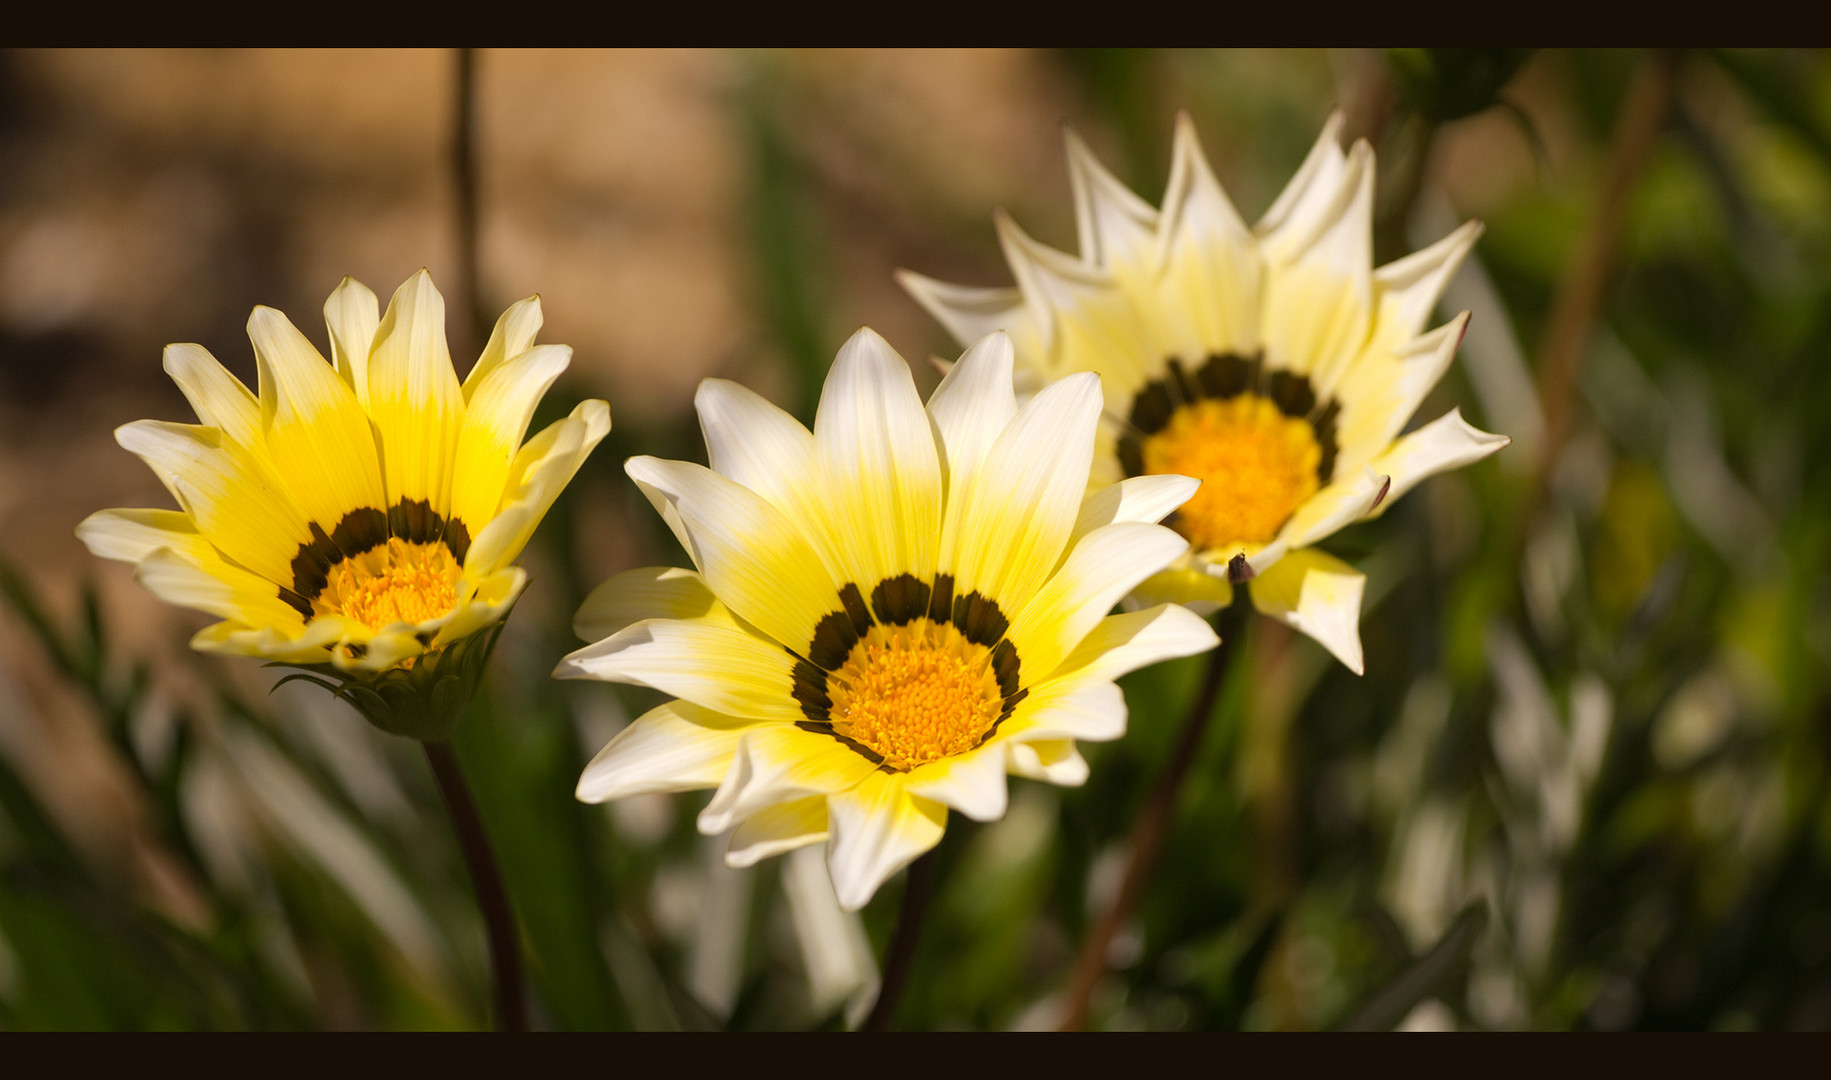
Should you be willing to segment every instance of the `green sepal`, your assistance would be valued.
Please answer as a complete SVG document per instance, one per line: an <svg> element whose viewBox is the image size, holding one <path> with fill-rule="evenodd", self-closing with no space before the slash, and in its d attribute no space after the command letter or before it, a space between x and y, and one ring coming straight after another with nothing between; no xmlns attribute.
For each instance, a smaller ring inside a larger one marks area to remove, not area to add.
<svg viewBox="0 0 1831 1080"><path fill-rule="evenodd" d="M448 740L473 696L507 619L438 650L420 655L409 665L400 665L379 673L345 671L328 664L269 664L298 669L276 682L275 689L295 679L316 683L353 707L370 722L385 732L430 742Z"/></svg>

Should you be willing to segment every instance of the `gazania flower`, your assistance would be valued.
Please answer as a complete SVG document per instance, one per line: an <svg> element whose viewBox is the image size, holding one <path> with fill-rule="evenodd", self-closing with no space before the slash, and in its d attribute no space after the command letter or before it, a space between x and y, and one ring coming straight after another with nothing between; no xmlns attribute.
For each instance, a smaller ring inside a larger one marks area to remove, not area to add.
<svg viewBox="0 0 1831 1080"><path fill-rule="evenodd" d="M1363 668L1358 622L1364 576L1312 546L1349 523L1372 516L1428 475L1480 459L1510 441L1472 428L1454 411L1401 438L1399 433L1450 362L1469 315L1422 334L1439 293L1480 234L1472 222L1425 250L1374 270L1370 259L1374 156L1364 141L1343 154L1334 117L1292 181L1256 226L1248 229L1214 178L1186 115L1178 120L1173 170L1161 212L1125 188L1071 135L1068 146L1081 250L1078 258L1038 244L1000 213L996 226L1017 287L972 289L902 273L903 285L962 342L999 328L1013 334L1021 370L1037 385L1082 370L1103 376L1107 417L1092 469L1095 486L1123 477L1179 473L1202 479L1203 487L1169 522L1191 542L1192 554L1142 586L1134 602L1176 600L1206 611L1232 602L1232 583L1249 578L1254 606L1312 636L1357 673Z"/></svg>
<svg viewBox="0 0 1831 1080"><path fill-rule="evenodd" d="M582 606L574 626L592 645L567 657L555 674L647 685L679 697L632 722L586 767L576 793L589 803L645 792L717 787L698 824L708 835L734 828L727 861L738 866L823 839L841 903L856 910L887 877L938 842L949 807L981 821L1004 814L1007 772L1072 786L1087 775L1075 742L1120 736L1127 714L1115 677L1144 664L1206 650L1217 641L1205 622L1178 606L1110 616L1111 607L1140 581L1180 557L1188 543L1155 521L1190 497L1197 483L1182 476L1142 476L1084 498L1102 399L1096 376L1064 378L1017 409L1009 339L995 334L970 348L923 407L906 364L873 332L861 329L841 351L824 388L814 431L732 382L704 381L696 399L712 467L638 456L626 468L675 532L697 569L633 569L602 584Z"/></svg>
<svg viewBox="0 0 1831 1080"><path fill-rule="evenodd" d="M198 345L171 345L164 365L198 413L200 425L141 420L117 429L117 441L151 465L181 508L104 510L82 522L77 535L99 556L135 563L137 578L162 599L220 617L192 639L196 649L251 656L360 678L406 665L498 624L526 584L525 572L512 564L541 518L610 425L606 403L590 400L524 444L523 436L538 400L570 361L569 347L532 344L542 320L538 298L525 299L504 313L475 367L460 385L447 349L442 298L424 270L401 286L382 317L372 291L347 277L324 305L334 360L328 363L280 311L257 306L248 323L259 374L257 397Z"/></svg>

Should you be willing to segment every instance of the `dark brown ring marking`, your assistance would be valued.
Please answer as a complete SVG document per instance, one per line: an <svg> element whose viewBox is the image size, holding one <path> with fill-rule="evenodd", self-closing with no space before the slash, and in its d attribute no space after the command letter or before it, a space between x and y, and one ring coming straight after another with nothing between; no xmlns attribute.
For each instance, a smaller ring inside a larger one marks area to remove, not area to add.
<svg viewBox="0 0 1831 1080"><path fill-rule="evenodd" d="M448 520L432 510L428 501L403 499L387 512L368 506L348 512L328 535L317 522L307 523L313 540L300 544L290 564L293 575L291 587L279 586L278 597L299 612L308 622L314 617L312 602L327 585L330 571L344 559L363 554L395 537L413 543L443 542L457 563L462 564L472 539L466 525L456 518Z"/></svg>
<svg viewBox="0 0 1831 1080"><path fill-rule="evenodd" d="M1201 369L1192 375L1177 356L1168 360L1165 376L1148 382L1135 396L1128 420L1129 428L1118 438L1118 458L1127 476L1143 475L1143 443L1148 437L1166 428L1179 407L1206 398L1226 400L1251 392L1270 400L1287 417L1306 420L1311 426L1321 452L1316 471L1319 487L1330 483L1339 450L1337 432L1340 404L1332 398L1320 403L1308 377L1283 370L1265 370L1262 352L1249 357L1229 353L1210 355Z"/></svg>

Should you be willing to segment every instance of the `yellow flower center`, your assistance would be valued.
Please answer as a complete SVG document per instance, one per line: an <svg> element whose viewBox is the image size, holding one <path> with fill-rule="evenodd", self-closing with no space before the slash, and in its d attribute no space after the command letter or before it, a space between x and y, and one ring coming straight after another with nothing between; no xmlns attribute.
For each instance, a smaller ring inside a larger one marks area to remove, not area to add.
<svg viewBox="0 0 1831 1080"><path fill-rule="evenodd" d="M456 586L461 569L444 542L417 543L392 538L366 552L341 560L330 569L325 586L312 602L316 615L345 615L376 630L396 622L418 623L447 614L456 605Z"/></svg>
<svg viewBox="0 0 1831 1080"><path fill-rule="evenodd" d="M1317 491L1321 449L1309 421L1284 415L1271 400L1248 393L1225 399L1204 398L1178 407L1166 426L1144 440L1141 449L1146 474L1181 474L1202 480L1202 487L1178 512L1172 524L1199 550L1268 543L1301 504Z"/></svg>
<svg viewBox="0 0 1831 1080"><path fill-rule="evenodd" d="M990 661L991 650L967 640L955 627L921 618L900 626L875 625L851 650L844 664L828 680L833 731L882 756L884 765L902 771L968 751L979 745L1001 715L1002 695Z"/></svg>

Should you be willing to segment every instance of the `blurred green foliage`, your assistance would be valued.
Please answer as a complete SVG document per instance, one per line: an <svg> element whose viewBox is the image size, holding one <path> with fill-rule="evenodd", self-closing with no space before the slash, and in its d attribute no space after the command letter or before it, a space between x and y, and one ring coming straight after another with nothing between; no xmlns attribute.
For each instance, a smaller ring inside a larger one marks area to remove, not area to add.
<svg viewBox="0 0 1831 1080"><path fill-rule="evenodd" d="M1566 444L1550 449L1507 421L1532 412L1533 358L1575 247L1591 224L1618 112L1644 54L1391 49L1380 59L1391 90L1448 138L1532 80L1535 98L1571 104L1557 155L1484 214L1489 229L1444 315L1468 305L1497 332L1470 340L1420 420L1452 407L1517 442L1492 462L1437 478L1330 546L1369 573L1364 679L1262 619L1249 627L1145 902L1120 937L1094 1009L1101 1027L1831 1028L1831 792L1827 792L1831 583L1831 301L1831 64L1822 53L1712 52L1680 56L1676 98L1632 194L1619 262L1576 385L1580 413ZM178 889L109 877L0 752L0 1028L484 1027L488 995L481 929L456 849L415 746L373 732L298 688L250 702L209 658L194 661L210 699L173 705L144 661L116 652L93 594L72 620L51 614L19 568L1 578L10 619L108 739L144 816L143 839ZM531 555L566 602L517 614L454 741L501 859L521 924L537 1026L567 1029L847 1027L871 991L826 974L813 938L836 943L848 924L819 914L791 858L729 872L691 825L704 794L584 807L570 795L588 756L656 694L547 679L586 581L571 491L544 524ZM1129 676L1130 734L1088 751L1090 782L1065 791L1014 780L1011 813L988 826L953 820L899 1024L914 1028L1047 1026L1080 936L1111 890L1132 814L1162 766L1203 669L1199 657ZM1057 57L1060 77L1088 101L1119 172L1155 200L1177 106L1235 150L1233 192L1250 218L1286 178L1330 104L1324 58L1243 59L1229 54L1086 51ZM792 361L792 409L809 418L833 345L825 285L839 274L834 225L807 174L769 57L731 104L748 163L749 247L773 344ZM574 486L618 487L628 453L699 457L697 434L626 415ZM1412 204L1397 208L1414 247L1437 238L1431 158ZM859 941L881 958L902 890L893 880L863 914ZM651 512L633 495L618 504L649 550L681 558ZM1430 146L1373 133L1385 175ZM593 391L562 384L535 424Z"/></svg>

